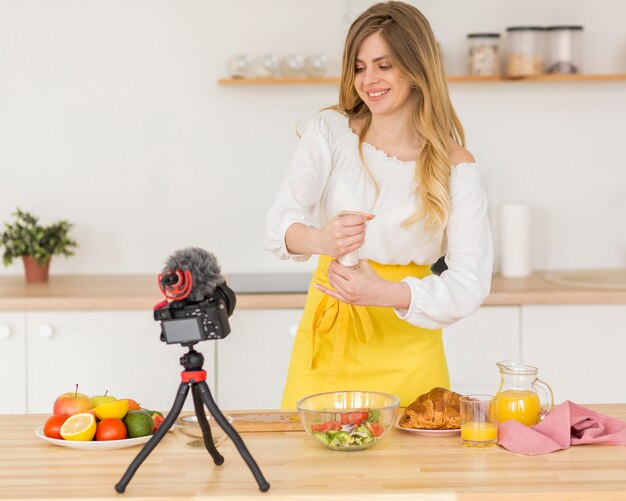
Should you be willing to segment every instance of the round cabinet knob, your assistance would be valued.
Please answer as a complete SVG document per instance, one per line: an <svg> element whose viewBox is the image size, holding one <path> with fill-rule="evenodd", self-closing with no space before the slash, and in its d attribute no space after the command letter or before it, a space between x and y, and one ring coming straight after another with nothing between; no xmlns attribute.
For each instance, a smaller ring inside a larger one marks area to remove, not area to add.
<svg viewBox="0 0 626 501"><path fill-rule="evenodd" d="M46 325L42 325L39 329L39 336L43 339L50 339L54 334L54 330L51 325L50 325L44 324Z"/></svg>
<svg viewBox="0 0 626 501"><path fill-rule="evenodd" d="M289 335L294 338L295 338L298 328L298 324L292 324L289 329Z"/></svg>
<svg viewBox="0 0 626 501"><path fill-rule="evenodd" d="M0 339L6 339L10 338L11 334L11 329L9 326L5 325L0 325Z"/></svg>

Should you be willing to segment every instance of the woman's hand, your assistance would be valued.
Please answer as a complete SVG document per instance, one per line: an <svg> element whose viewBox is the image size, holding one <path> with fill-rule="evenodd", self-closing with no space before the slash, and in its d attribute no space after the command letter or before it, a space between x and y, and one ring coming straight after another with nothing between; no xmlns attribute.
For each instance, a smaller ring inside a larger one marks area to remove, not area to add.
<svg viewBox="0 0 626 501"><path fill-rule="evenodd" d="M366 222L374 218L374 215L360 212L340 212L325 225L319 232L318 244L320 248L320 254L324 254L336 258L357 250L363 245L365 238Z"/></svg>
<svg viewBox="0 0 626 501"><path fill-rule="evenodd" d="M328 270L328 278L329 284L334 290L328 288L320 284L314 286L324 293L338 300L347 304L366 306L394 307L403 310L408 308L411 300L409 285L403 282L394 282L388 281L379 276L366 260L360 260L359 265L356 269L343 266L334 259L330 264Z"/></svg>

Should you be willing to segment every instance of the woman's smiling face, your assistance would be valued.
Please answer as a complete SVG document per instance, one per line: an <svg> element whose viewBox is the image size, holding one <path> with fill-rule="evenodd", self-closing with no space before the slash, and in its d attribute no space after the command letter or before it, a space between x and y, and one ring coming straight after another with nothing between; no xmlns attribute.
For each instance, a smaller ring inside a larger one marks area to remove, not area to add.
<svg viewBox="0 0 626 501"><path fill-rule="evenodd" d="M375 33L364 39L358 50L355 66L355 76L354 87L359 96L368 107L373 115L389 116L406 107L411 94L411 86L391 59L388 48L386 44L379 33Z"/></svg>

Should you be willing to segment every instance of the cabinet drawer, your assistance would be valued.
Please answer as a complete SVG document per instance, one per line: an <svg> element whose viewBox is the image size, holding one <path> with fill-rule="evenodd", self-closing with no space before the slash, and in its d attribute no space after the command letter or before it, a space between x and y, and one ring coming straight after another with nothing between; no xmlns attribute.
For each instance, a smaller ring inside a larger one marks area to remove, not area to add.
<svg viewBox="0 0 626 501"><path fill-rule="evenodd" d="M2 392L2 400L0 404L0 413L26 413L26 371L25 316L23 312L0 312L0 388Z"/></svg>
<svg viewBox="0 0 626 501"><path fill-rule="evenodd" d="M523 362L539 367L539 377L552 386L556 404L568 399L578 404L595 403L622 403L626 401L626 369L623 356L626 352L626 305L586 305L540 306L522 306L523 336Z"/></svg>
<svg viewBox="0 0 626 501"><path fill-rule="evenodd" d="M62 312L27 312L28 393L27 410L32 413L50 413L55 399L59 394L73 390L75 385L79 383L79 391L90 396L102 394L106 391L119 398L132 398L147 408L158 410L169 410L174 400L180 381L181 366L178 359L188 350L179 345L168 345L160 341L160 324L154 321L150 311L66 311ZM196 344L196 349L204 354L209 386L214 390L214 345L210 342ZM193 409L193 398L189 395L184 409Z"/></svg>
<svg viewBox="0 0 626 501"><path fill-rule="evenodd" d="M219 404L224 409L279 409L288 368L294 336L302 314L302 310L281 309L283 310L241 310L234 313L230 320L232 332L229 336L217 342L217 357L218 361L217 384Z"/></svg>

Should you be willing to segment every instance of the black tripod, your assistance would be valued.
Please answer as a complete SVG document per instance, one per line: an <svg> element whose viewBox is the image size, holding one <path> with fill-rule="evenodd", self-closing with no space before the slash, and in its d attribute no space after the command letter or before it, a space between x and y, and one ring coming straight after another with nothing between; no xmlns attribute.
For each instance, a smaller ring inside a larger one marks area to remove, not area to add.
<svg viewBox="0 0 626 501"><path fill-rule="evenodd" d="M180 385L173 405L162 424L133 460L120 480L115 486L116 491L120 493L124 492L128 484L139 467L175 422L181 411L191 386L195 411L203 436L205 446L216 465L221 465L225 460L216 448L213 441L210 427L207 420L203 404L207 407L218 424L233 442L242 457L250 469L262 492L267 491L270 487L259 468L240 437L221 412L214 400L206 383L206 373L203 369L204 358L202 354L194 350L192 343L188 352L180 358L180 363L186 369L181 374L182 381Z"/></svg>

